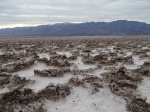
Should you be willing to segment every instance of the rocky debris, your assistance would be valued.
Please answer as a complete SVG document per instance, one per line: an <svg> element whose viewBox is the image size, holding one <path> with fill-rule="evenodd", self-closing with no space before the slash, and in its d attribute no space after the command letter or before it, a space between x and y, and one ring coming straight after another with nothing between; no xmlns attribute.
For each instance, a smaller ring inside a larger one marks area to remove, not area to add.
<svg viewBox="0 0 150 112"><path fill-rule="evenodd" d="M16 89L12 91L1 95L0 98L0 110L3 112L13 112L15 108L16 110L17 106L23 106L23 105L25 106L29 104L40 100L40 97L38 96L34 93L33 92L31 89L26 89L20 90Z"/></svg>
<svg viewBox="0 0 150 112"><path fill-rule="evenodd" d="M38 95L41 97L45 98L49 100L54 100L55 101L61 99L59 98L64 98L70 94L71 93L71 89L68 85L62 84L64 85L60 84L55 85L52 83L50 83L46 88L38 92Z"/></svg>
<svg viewBox="0 0 150 112"><path fill-rule="evenodd" d="M69 79L68 84L74 86L80 86L84 87L85 85L83 81L77 77L73 77Z"/></svg>
<svg viewBox="0 0 150 112"><path fill-rule="evenodd" d="M68 68L61 68L59 69L55 69L41 70L34 70L34 74L37 75L44 77L60 77L64 75L66 73L70 72L70 69Z"/></svg>

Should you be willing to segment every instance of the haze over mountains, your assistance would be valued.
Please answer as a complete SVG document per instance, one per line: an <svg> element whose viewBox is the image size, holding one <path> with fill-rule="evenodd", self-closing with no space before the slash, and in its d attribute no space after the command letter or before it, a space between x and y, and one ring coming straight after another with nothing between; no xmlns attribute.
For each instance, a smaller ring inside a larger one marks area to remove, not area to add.
<svg viewBox="0 0 150 112"><path fill-rule="evenodd" d="M148 24L141 22L135 21L117 20L119 21L108 22L110 23L102 22L98 22L80 23L76 24L72 23L65 23L50 25L42 25L34 27L20 27L12 28L0 29L0 35L1 37L8 36L91 36L110 35L150 35L150 24Z"/></svg>

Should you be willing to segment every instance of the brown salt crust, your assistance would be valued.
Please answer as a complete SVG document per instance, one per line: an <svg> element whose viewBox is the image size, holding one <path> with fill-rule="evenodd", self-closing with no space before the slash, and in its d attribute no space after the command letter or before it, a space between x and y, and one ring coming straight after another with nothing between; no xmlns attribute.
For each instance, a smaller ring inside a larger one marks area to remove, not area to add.
<svg viewBox="0 0 150 112"><path fill-rule="evenodd" d="M40 97L34 93L31 89L26 89L20 90L16 89L10 92L6 93L5 93L0 96L0 110L3 112L14 112L12 111L18 107L16 106L23 106L23 105L25 106L29 104L40 100Z"/></svg>
<svg viewBox="0 0 150 112"><path fill-rule="evenodd" d="M148 67L143 66L139 68L131 71L134 73L135 73L139 74L143 76L150 76L150 68Z"/></svg>
<svg viewBox="0 0 150 112"><path fill-rule="evenodd" d="M101 82L102 81L99 77L92 75L86 75L82 80L87 83L95 83L93 82L97 83L95 82Z"/></svg>
<svg viewBox="0 0 150 112"><path fill-rule="evenodd" d="M21 89L22 88L27 84L32 84L36 81L29 80L31 79L27 79L24 77L19 77L18 75L15 75L11 76L9 80L10 80L8 85L7 85L10 90Z"/></svg>
<svg viewBox="0 0 150 112"><path fill-rule="evenodd" d="M3 86L8 84L9 82L10 84L10 77L13 76L9 73L1 72L0 75L0 87L4 88L3 87Z"/></svg>
<svg viewBox="0 0 150 112"><path fill-rule="evenodd" d="M48 59L46 58L39 58L36 60L43 63L47 63L48 61Z"/></svg>
<svg viewBox="0 0 150 112"><path fill-rule="evenodd" d="M6 67L1 68L1 72L6 72L11 73L16 72L20 70L26 69L33 65L35 61L35 60L33 57L31 60L27 61L22 61L24 62L20 61L17 63L10 64L5 66Z"/></svg>
<svg viewBox="0 0 150 112"><path fill-rule="evenodd" d="M70 61L72 61L77 59L77 55L74 55L74 54L67 59Z"/></svg>
<svg viewBox="0 0 150 112"><path fill-rule="evenodd" d="M63 76L63 73L59 71L56 69L52 69L50 70L41 70L43 71L39 70L34 70L34 74L39 76L46 77L58 77Z"/></svg>
<svg viewBox="0 0 150 112"><path fill-rule="evenodd" d="M81 70L77 68L79 67L74 67L70 72L72 73L70 74L77 75L85 73L92 72L93 72L98 69L98 67L86 69Z"/></svg>
<svg viewBox="0 0 150 112"><path fill-rule="evenodd" d="M60 77L64 75L65 73L69 73L70 71L70 69L68 68L58 68L60 69L55 69L41 70L34 70L34 74L37 75L44 77Z"/></svg>
<svg viewBox="0 0 150 112"><path fill-rule="evenodd" d="M123 63L126 64L134 64L134 62L132 56L128 56L123 58Z"/></svg>
<svg viewBox="0 0 150 112"><path fill-rule="evenodd" d="M73 54L77 54L74 56L82 56L79 54L80 50L89 49L89 50L97 48L107 48L109 44L109 46L115 46L115 53L118 53L123 55L126 54L123 50L129 50L133 52L133 54L136 54L141 55L148 51L142 49L142 47L146 47L144 46L150 47L149 40L150 42L149 36L136 37L132 36L125 37L125 35L122 39L122 37L83 37L85 38L80 37L72 38L68 37L58 38L41 38L43 39L37 38L31 38L11 39L1 39L0 44L0 48L6 51L12 52L13 54L4 59L0 58L0 63L3 64L2 62L8 62L13 61L20 60L20 58L31 56L33 55L33 53L47 52L47 51L53 54L57 55L55 51L58 50L62 51L62 50L66 49L66 46L66 45L71 46L69 45L73 45L72 47L68 47L67 49L71 51L72 50L76 49L76 53L71 53ZM136 77L146 75L148 76L149 72L149 68L148 67L146 63L141 69L139 73L137 72L132 72L134 71L129 72L128 70L123 73L124 72L120 70L118 74L125 74L125 78L124 75L118 75L116 77L112 75L115 75L116 71L114 69L112 74L108 73L108 76L111 76L112 78L105 79L108 77L105 77L104 79L111 83L106 83L110 85L111 91L117 95L126 96L127 102L129 108L128 110L132 112L149 112L149 105L147 105L145 98L141 98L141 96L137 98L134 98L138 96L135 94L137 90L131 87L124 87L127 86L132 85L131 80L134 84L141 81L141 78L136 78ZM25 46L25 50L28 52L26 54L22 54L16 55L13 51L14 48L17 51L22 50L21 46L23 45L29 45L29 47ZM9 108L10 112L15 108L12 107L16 105L16 104L9 106L8 104L7 107ZM119 60L119 58L115 60L116 62L120 61L123 62L124 60L122 56ZM84 45L78 49L78 51L76 48L80 45ZM44 46L50 46L47 48L51 50L46 50ZM108 56L107 58L111 56L111 55L108 50ZM110 60L114 60L115 55L114 57L113 55ZM121 81L117 85L117 80ZM119 84L123 85L123 87L119 87ZM2 110L0 109L0 111L6 112L5 111L7 110ZM132 63L131 59L128 64ZM2 107L4 106L0 104L0 108ZM109 79L113 79L114 81L110 82L112 81ZM105 60L104 64L107 65ZM35 58L36 61L39 58ZM121 76L122 77L124 78L122 80ZM130 74L134 74L133 76ZM127 79L127 83L126 85L126 81ZM67 62L69 59L68 57ZM134 76L136 79L135 81ZM140 45L139 47L137 46ZM137 74L139 75L134 75Z"/></svg>
<svg viewBox="0 0 150 112"><path fill-rule="evenodd" d="M150 61L145 61L143 65L142 66L150 67Z"/></svg>
<svg viewBox="0 0 150 112"><path fill-rule="evenodd" d="M128 70L126 68L122 67L117 70L109 73L104 73L103 76L103 81L109 84L109 89L110 87L111 92L119 96L122 96L125 100L126 98L127 104L127 110L133 112L149 112L150 108L150 104L147 103L145 98L144 98L140 95L137 94L137 89L136 91L137 85L137 83L142 81L143 79L139 74L131 73L133 72L128 72Z"/></svg>
<svg viewBox="0 0 150 112"><path fill-rule="evenodd" d="M24 105L19 108L22 108L17 110L17 111L22 112L48 112L46 111L48 110L43 108L43 103L37 101L32 103L31 103L27 105Z"/></svg>
<svg viewBox="0 0 150 112"><path fill-rule="evenodd" d="M135 55L141 55L146 53L146 51L138 50L136 50L132 53Z"/></svg>
<svg viewBox="0 0 150 112"><path fill-rule="evenodd" d="M84 80L82 80L77 77L74 77L70 78L67 84L71 85L72 86L78 86L85 87L85 85L83 81Z"/></svg>
<svg viewBox="0 0 150 112"><path fill-rule="evenodd" d="M142 54L138 57L141 59L144 59L147 58L145 59L150 58L150 55L149 55L146 53Z"/></svg>
<svg viewBox="0 0 150 112"><path fill-rule="evenodd" d="M61 67L68 67L72 64L68 61L66 60L68 59L62 60L61 58L61 60L54 58L56 59L50 59L47 64L52 66Z"/></svg>
<svg viewBox="0 0 150 112"><path fill-rule="evenodd" d="M41 97L45 98L49 100L54 100L55 101L60 99L63 98L67 97L71 92L71 87L66 84L59 84L55 85L52 83L50 83L46 88L38 92L38 95Z"/></svg>

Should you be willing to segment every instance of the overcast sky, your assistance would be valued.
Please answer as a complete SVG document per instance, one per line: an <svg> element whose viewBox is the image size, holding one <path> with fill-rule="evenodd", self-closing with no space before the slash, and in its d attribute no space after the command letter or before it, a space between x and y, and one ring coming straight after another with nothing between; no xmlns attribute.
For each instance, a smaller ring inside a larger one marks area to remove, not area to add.
<svg viewBox="0 0 150 112"><path fill-rule="evenodd" d="M12 27L21 26L28 26L44 24L51 24L63 22L92 22L90 21L99 22L108 22L116 20L132 20L150 23L150 0L0 0L0 28Z"/></svg>

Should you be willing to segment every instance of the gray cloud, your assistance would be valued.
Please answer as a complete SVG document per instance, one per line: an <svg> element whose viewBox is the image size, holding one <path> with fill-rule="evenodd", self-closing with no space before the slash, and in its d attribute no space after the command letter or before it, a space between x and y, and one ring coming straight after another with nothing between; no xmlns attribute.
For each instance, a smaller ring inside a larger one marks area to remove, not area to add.
<svg viewBox="0 0 150 112"><path fill-rule="evenodd" d="M44 24L49 24L61 22L85 22L96 21L94 22L101 21L105 21L107 22L117 20L119 19L134 20L150 23L150 0L98 0L68 0L0 0L0 27L7 27L20 26L24 25L26 26Z"/></svg>

